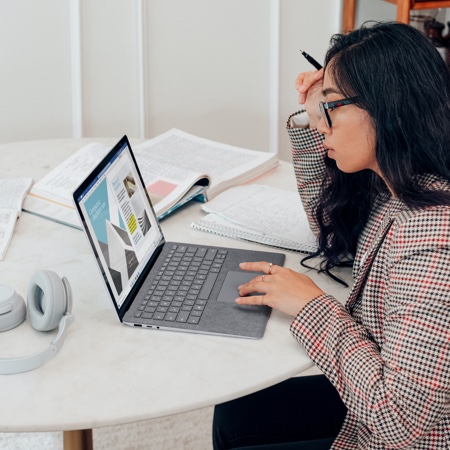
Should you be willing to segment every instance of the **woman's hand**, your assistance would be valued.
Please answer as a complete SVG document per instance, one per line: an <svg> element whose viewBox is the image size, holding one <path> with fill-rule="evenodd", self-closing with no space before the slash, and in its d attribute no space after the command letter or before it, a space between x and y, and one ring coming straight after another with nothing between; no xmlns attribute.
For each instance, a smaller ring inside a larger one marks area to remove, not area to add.
<svg viewBox="0 0 450 450"><path fill-rule="evenodd" d="M241 269L253 271L265 272L266 275L259 275L249 282L239 287L239 294L242 296L235 300L237 304L256 305L266 305L271 307L291 316L296 317L300 310L310 301L325 293L307 276L283 267L275 265L271 265L267 262L247 262L240 264ZM246 296L253 292L263 293L266 295L252 296Z"/></svg>
<svg viewBox="0 0 450 450"><path fill-rule="evenodd" d="M303 72L298 75L296 81L296 89L299 93L299 103L304 105L310 120L310 127L317 127L317 125L320 120L321 116L319 108L319 101L323 99L322 90L324 72L323 68L319 70L311 72Z"/></svg>

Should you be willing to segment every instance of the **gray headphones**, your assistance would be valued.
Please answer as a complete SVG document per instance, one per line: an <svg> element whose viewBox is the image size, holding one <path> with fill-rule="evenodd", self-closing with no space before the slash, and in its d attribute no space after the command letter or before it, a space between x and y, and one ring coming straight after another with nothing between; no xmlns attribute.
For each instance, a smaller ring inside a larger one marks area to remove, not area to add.
<svg viewBox="0 0 450 450"><path fill-rule="evenodd" d="M37 368L54 357L63 345L67 328L73 323L75 317L71 314L72 306L72 295L69 282L65 277L61 278L54 272L47 270L36 272L31 279L28 290L28 316L33 328L39 331L49 331L54 329L59 325L57 336L44 351L22 357L12 358L0 358L0 374L11 374L29 371ZM21 324L25 319L27 311L23 298L9 286L0 284L0 332L9 330Z"/></svg>

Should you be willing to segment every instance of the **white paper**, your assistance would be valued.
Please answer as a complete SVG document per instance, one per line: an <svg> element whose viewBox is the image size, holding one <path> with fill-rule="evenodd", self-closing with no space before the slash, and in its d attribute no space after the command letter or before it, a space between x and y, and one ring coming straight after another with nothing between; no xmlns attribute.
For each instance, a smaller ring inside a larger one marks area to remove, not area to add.
<svg viewBox="0 0 450 450"><path fill-rule="evenodd" d="M0 260L3 260L14 232L15 223L20 215L24 197L31 187L32 182L32 178L22 178L20 179L0 179Z"/></svg>
<svg viewBox="0 0 450 450"><path fill-rule="evenodd" d="M82 148L74 154L36 183L32 188L30 195L38 198L42 198L48 201L63 205L73 209L72 198L72 194L78 186L109 151L110 147L97 143L92 143Z"/></svg>
<svg viewBox="0 0 450 450"><path fill-rule="evenodd" d="M21 208L23 200L26 194L29 190L31 186L32 182L32 178L21 178L17 179L0 179L0 209L12 209L17 210L19 215L20 215Z"/></svg>
<svg viewBox="0 0 450 450"><path fill-rule="evenodd" d="M317 239L311 230L301 201L297 192L289 191L268 186L256 184L236 187L229 189L202 206L203 210L211 214L193 224L194 228L199 228L213 231L226 230L230 237L247 237L247 239L280 247L309 251L314 251L317 245Z"/></svg>

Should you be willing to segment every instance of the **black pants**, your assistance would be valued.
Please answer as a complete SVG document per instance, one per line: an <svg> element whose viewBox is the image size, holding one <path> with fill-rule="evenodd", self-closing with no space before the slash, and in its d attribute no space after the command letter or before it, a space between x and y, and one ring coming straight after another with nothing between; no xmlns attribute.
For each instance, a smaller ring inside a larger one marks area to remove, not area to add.
<svg viewBox="0 0 450 450"><path fill-rule="evenodd" d="M248 450L289 450L293 449L322 450L328 450L331 446L340 429L346 413L346 408L335 389L324 375L293 378L274 386L253 394L215 406L213 425L213 442L215 450L223 450L244 448Z"/></svg>

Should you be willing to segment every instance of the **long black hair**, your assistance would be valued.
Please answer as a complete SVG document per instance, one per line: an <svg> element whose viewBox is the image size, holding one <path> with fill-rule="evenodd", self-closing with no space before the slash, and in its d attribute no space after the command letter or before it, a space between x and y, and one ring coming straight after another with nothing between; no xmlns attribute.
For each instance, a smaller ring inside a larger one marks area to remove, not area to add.
<svg viewBox="0 0 450 450"><path fill-rule="evenodd" d="M366 224L377 197L389 195L387 184L393 193L410 207L416 207L440 204L450 204L450 193L446 191L428 190L417 182L420 174L433 174L450 180L450 75L444 60L431 42L419 31L405 24L391 23L368 23L350 33L333 36L325 61L325 66L343 97L358 97L356 105L368 112L375 130L376 158L383 180L374 172L367 170L355 173L346 173L339 171L334 160L326 159L327 171L315 211L320 231L318 252L302 261L315 256L323 256L321 270L332 276L330 269L352 260L355 254L358 237Z"/></svg>

